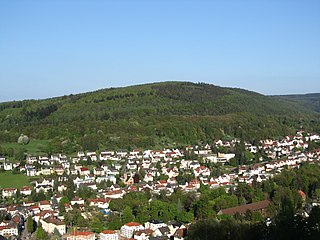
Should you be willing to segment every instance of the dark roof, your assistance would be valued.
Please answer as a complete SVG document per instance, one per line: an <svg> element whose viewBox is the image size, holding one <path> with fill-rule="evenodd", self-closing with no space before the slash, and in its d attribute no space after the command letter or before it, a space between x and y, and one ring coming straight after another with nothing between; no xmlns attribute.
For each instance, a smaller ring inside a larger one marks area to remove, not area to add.
<svg viewBox="0 0 320 240"><path fill-rule="evenodd" d="M163 221L155 219L152 219L150 222L154 224L160 224L165 223Z"/></svg>
<svg viewBox="0 0 320 240"><path fill-rule="evenodd" d="M267 208L271 202L269 200L265 200L263 201L257 202L249 204L239 206L231 208L221 210L219 213L219 214L223 214L232 215L236 214L237 212L241 214L246 212L248 210L255 211Z"/></svg>
<svg viewBox="0 0 320 240"><path fill-rule="evenodd" d="M160 231L162 235L166 235L170 233L170 229L166 226L159 228L159 232Z"/></svg>
<svg viewBox="0 0 320 240"><path fill-rule="evenodd" d="M169 240L169 237L165 236L160 236L156 237L149 237L149 240Z"/></svg>

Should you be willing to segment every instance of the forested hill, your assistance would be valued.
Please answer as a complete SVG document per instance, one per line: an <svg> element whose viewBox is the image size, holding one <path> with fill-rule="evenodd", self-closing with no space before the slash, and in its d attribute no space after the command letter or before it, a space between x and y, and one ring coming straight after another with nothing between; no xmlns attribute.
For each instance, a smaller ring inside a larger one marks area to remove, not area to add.
<svg viewBox="0 0 320 240"><path fill-rule="evenodd" d="M203 83L177 82L166 82L119 88L110 88L87 93L60 97L42 100L30 100L0 103L0 142L16 142L18 137L23 133L34 139L51 139L55 150L70 151L77 149L93 150L100 148L122 148L162 146L208 142L218 138L239 137L246 139L256 139L293 133L298 127L318 128L318 124L313 121L318 119L316 113L306 109L298 103L267 96L241 89L225 88Z"/></svg>
<svg viewBox="0 0 320 240"><path fill-rule="evenodd" d="M295 102L301 104L308 109L315 111L320 113L320 93L313 93L311 94L290 95L274 96L277 98L283 100Z"/></svg>

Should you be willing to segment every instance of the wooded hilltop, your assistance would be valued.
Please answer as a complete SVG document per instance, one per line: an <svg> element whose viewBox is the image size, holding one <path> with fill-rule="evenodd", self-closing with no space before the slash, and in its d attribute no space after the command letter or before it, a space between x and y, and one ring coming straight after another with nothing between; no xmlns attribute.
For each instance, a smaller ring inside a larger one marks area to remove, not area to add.
<svg viewBox="0 0 320 240"><path fill-rule="evenodd" d="M241 89L220 87L204 83L178 82L165 82L118 88L103 89L93 92L65 96L41 100L29 100L0 103L0 143L16 142L21 134L25 134L31 139L50 140L43 152L63 152L70 153L79 150L95 150L107 148L111 149L143 147L167 147L211 142L215 139L241 138L250 141L285 135L292 134L298 129L303 128L311 132L320 130L319 117L315 107L308 108L308 102L295 99L273 96L266 96L253 92Z"/></svg>

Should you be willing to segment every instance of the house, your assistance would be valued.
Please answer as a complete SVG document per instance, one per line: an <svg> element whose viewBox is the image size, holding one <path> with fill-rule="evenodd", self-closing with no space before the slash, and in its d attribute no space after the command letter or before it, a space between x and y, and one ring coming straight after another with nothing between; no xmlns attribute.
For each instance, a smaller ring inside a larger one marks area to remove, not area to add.
<svg viewBox="0 0 320 240"><path fill-rule="evenodd" d="M26 161L27 164L31 164L31 165L35 163L36 162L38 162L38 158L34 156L27 156Z"/></svg>
<svg viewBox="0 0 320 240"><path fill-rule="evenodd" d="M89 206L95 206L99 208L107 209L109 207L109 203L111 199L105 198L96 198L94 199L88 199L88 202Z"/></svg>
<svg viewBox="0 0 320 240"><path fill-rule="evenodd" d="M146 222L145 224L145 228L148 229L155 230L162 227L166 227L168 225L162 221L158 220L153 220L149 222Z"/></svg>
<svg viewBox="0 0 320 240"><path fill-rule="evenodd" d="M1 226L0 227L0 235L7 237L12 236L18 236L18 229L16 225L14 224L7 224L9 225Z"/></svg>
<svg viewBox="0 0 320 240"><path fill-rule="evenodd" d="M46 210L52 210L52 208L50 202L45 200L46 201L40 201L38 204L39 207L41 211Z"/></svg>
<svg viewBox="0 0 320 240"><path fill-rule="evenodd" d="M22 205L25 207L27 207L35 205L35 202L31 201L23 201Z"/></svg>
<svg viewBox="0 0 320 240"><path fill-rule="evenodd" d="M43 188L48 190L49 189L51 188L52 189L54 185L54 179L44 179L36 181L36 188L38 188L43 187Z"/></svg>
<svg viewBox="0 0 320 240"><path fill-rule="evenodd" d="M66 225L61 221L60 220L53 217L48 217L48 218L40 220L40 221L42 224L43 229L48 233L54 233L55 229L62 235L66 233Z"/></svg>
<svg viewBox="0 0 320 240"><path fill-rule="evenodd" d="M48 175L46 176L51 175L51 168L41 168L40 174L44 175Z"/></svg>
<svg viewBox="0 0 320 240"><path fill-rule="evenodd" d="M116 153L117 156L121 158L123 158L127 156L128 152L125 150L118 150Z"/></svg>
<svg viewBox="0 0 320 240"><path fill-rule="evenodd" d="M97 155L95 152L87 152L86 156L87 154L87 157L90 157L92 161L97 161L98 160Z"/></svg>
<svg viewBox="0 0 320 240"><path fill-rule="evenodd" d="M146 174L145 175L143 180L146 182L152 182L154 178L152 174L148 173Z"/></svg>
<svg viewBox="0 0 320 240"><path fill-rule="evenodd" d="M80 157L85 157L85 153L83 152L78 152L77 155L77 157L82 158Z"/></svg>
<svg viewBox="0 0 320 240"><path fill-rule="evenodd" d="M51 164L49 158L45 156L41 157L43 156L40 156L39 159L38 163L41 165L48 166Z"/></svg>
<svg viewBox="0 0 320 240"><path fill-rule="evenodd" d="M90 170L86 167L81 167L79 172L81 176L88 175L90 174Z"/></svg>
<svg viewBox="0 0 320 240"><path fill-rule="evenodd" d="M201 167L198 167L194 169L194 173L195 177L199 177L200 175L204 176L208 176L206 177L210 176L210 170L209 168L204 166L199 166Z"/></svg>
<svg viewBox="0 0 320 240"><path fill-rule="evenodd" d="M2 191L2 196L5 197L12 197L16 195L17 189L15 188L4 188Z"/></svg>
<svg viewBox="0 0 320 240"><path fill-rule="evenodd" d="M120 231L122 236L126 238L132 238L134 233L134 232L139 231L144 229L144 228L140 223L134 222L130 222L126 224L121 227Z"/></svg>
<svg viewBox="0 0 320 240"><path fill-rule="evenodd" d="M55 167L54 171L55 171L56 174L60 176L63 175L65 169L62 167Z"/></svg>
<svg viewBox="0 0 320 240"><path fill-rule="evenodd" d="M67 190L67 186L63 184L59 184L58 186L58 190L57 188L58 192L60 192L60 193Z"/></svg>
<svg viewBox="0 0 320 240"><path fill-rule="evenodd" d="M118 233L116 231L112 230L106 230L102 231L99 235L99 240L118 240L119 238Z"/></svg>
<svg viewBox="0 0 320 240"><path fill-rule="evenodd" d="M96 179L96 183L100 183L104 181L107 182L109 181L113 183L114 185L116 182L116 177L113 175L108 175L110 176L105 176L97 177Z"/></svg>
<svg viewBox="0 0 320 240"><path fill-rule="evenodd" d="M37 193L39 193L41 191L47 192L51 190L53 190L54 180L52 179L42 179L44 180L36 181L36 186L35 188Z"/></svg>
<svg viewBox="0 0 320 240"><path fill-rule="evenodd" d="M149 229L143 229L145 230L136 231L134 234L134 239L139 240L147 240L151 237L154 232L153 230Z"/></svg>
<svg viewBox="0 0 320 240"><path fill-rule="evenodd" d="M153 236L157 237L160 236L158 237L162 236L166 236L169 237L171 234L170 230L168 226L163 226L165 227L161 227L155 230L153 234Z"/></svg>
<svg viewBox="0 0 320 240"><path fill-rule="evenodd" d="M50 217L54 217L57 212L56 212L49 210L41 210L41 211L33 216L33 218L35 222L39 222L40 220L45 219Z"/></svg>
<svg viewBox="0 0 320 240"><path fill-rule="evenodd" d="M28 167L26 168L27 172L26 174L28 174L26 175L30 177L37 176L37 170L33 167Z"/></svg>
<svg viewBox="0 0 320 240"><path fill-rule="evenodd" d="M95 176L103 176L105 173L103 169L104 168L94 168L93 173Z"/></svg>
<svg viewBox="0 0 320 240"><path fill-rule="evenodd" d="M5 161L3 165L5 171L9 171L13 170L13 166L12 163Z"/></svg>
<svg viewBox="0 0 320 240"><path fill-rule="evenodd" d="M26 196L27 196L31 195L32 189L32 187L28 186L23 186L20 190L20 194Z"/></svg>
<svg viewBox="0 0 320 240"><path fill-rule="evenodd" d="M71 205L76 205L74 204L83 205L84 204L84 200L81 198L77 196L73 198L70 202Z"/></svg>
<svg viewBox="0 0 320 240"><path fill-rule="evenodd" d="M123 182L127 185L129 186L130 185L134 184L134 177L135 176L131 175L130 176L125 173L124 176Z"/></svg>
<svg viewBox="0 0 320 240"><path fill-rule="evenodd" d="M50 157L50 161L55 162L59 161L60 159L58 155L51 155Z"/></svg>
<svg viewBox="0 0 320 240"><path fill-rule="evenodd" d="M70 240L95 240L95 234L92 232L72 232L74 233L68 234L63 236L63 239Z"/></svg>
<svg viewBox="0 0 320 240"><path fill-rule="evenodd" d="M108 198L114 199L118 198L122 198L124 194L125 193L121 190L112 190L114 191L109 191L105 193L105 197Z"/></svg>
<svg viewBox="0 0 320 240"><path fill-rule="evenodd" d="M110 160L111 158L114 154L114 152L112 151L104 151L100 153L99 158L101 160Z"/></svg>
<svg viewBox="0 0 320 240"><path fill-rule="evenodd" d="M29 208L29 211L34 215L38 214L39 212L40 214L40 210L39 206L33 205L32 204Z"/></svg>

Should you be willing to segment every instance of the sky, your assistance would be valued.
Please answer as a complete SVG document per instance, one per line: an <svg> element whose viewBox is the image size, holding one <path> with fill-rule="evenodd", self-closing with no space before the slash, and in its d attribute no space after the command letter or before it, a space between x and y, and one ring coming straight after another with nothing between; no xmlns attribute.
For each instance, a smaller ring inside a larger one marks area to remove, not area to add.
<svg viewBox="0 0 320 240"><path fill-rule="evenodd" d="M27 99L38 99L73 94L107 88L173 80L211 83L222 87L238 87L269 95L280 94L296 94L320 92L320 0L153 0L19 0L0 0L0 102Z"/></svg>

